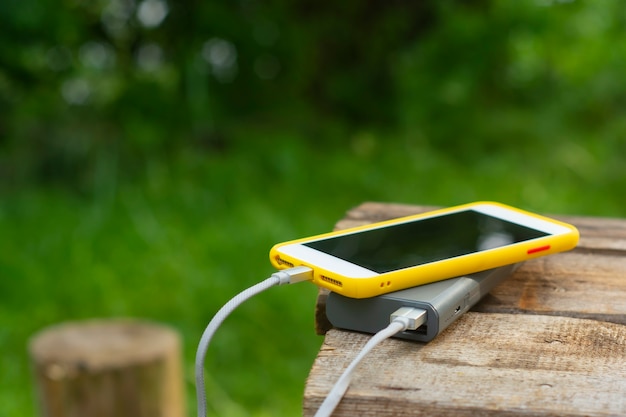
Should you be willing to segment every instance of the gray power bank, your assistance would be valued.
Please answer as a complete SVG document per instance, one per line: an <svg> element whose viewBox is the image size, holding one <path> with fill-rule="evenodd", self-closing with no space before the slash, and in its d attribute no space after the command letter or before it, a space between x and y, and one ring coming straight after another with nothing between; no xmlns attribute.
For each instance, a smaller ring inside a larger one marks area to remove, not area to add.
<svg viewBox="0 0 626 417"><path fill-rule="evenodd" d="M517 265L509 265L473 274L445 280L390 293L370 298L360 299L350 298L331 292L327 298L326 307L326 315L333 326L343 329L372 333L376 333L389 325L391 314L401 307L413 307L427 310L427 322L416 330L409 330L398 333L394 337L423 342L428 342L434 338L474 305L495 286L511 275Z"/></svg>

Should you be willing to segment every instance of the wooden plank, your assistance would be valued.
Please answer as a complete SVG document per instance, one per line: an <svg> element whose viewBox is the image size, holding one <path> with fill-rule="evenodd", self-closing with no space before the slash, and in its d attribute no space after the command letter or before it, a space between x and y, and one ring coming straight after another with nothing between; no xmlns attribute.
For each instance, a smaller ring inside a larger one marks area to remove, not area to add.
<svg viewBox="0 0 626 417"><path fill-rule="evenodd" d="M590 254L580 251L574 251L528 261L509 278L495 289L479 304L475 307L475 311L529 313L594 319L622 324L626 324L626 256L599 254Z"/></svg>
<svg viewBox="0 0 626 417"><path fill-rule="evenodd" d="M352 385L334 415L339 416L446 416L593 416L626 415L626 257L626 220L573 216L550 216L575 224L581 233L580 243L575 250L525 262L512 276L495 289L470 312L463 316L432 342L423 344L397 339L387 340L370 354L356 373ZM327 332L324 343L310 373L305 390L304 415L313 415L340 374L372 335L332 329L325 316L325 291L319 291L316 322L320 333ZM337 225L339 229L427 211L436 207L373 203L365 203L349 211Z"/></svg>
<svg viewBox="0 0 626 417"><path fill-rule="evenodd" d="M491 292L474 310L486 312L545 314L594 319L616 323L626 324L626 247L626 221L617 219L565 216L550 216L572 223L579 229L581 236L579 245L572 251L527 261L506 281ZM365 203L347 212L346 218L337 223L337 230L349 227L427 211L436 208L431 206L413 206L397 204ZM320 335L332 327L325 316L325 291L320 291L316 313L316 328Z"/></svg>
<svg viewBox="0 0 626 417"><path fill-rule="evenodd" d="M534 315L519 315L469 312L432 342L425 344L390 338L372 351L357 370L350 388L333 416L515 416L601 416L626 414L626 326L574 318ZM304 416L313 415L340 374L369 339L370 335L331 329L327 334L307 382L304 405Z"/></svg>

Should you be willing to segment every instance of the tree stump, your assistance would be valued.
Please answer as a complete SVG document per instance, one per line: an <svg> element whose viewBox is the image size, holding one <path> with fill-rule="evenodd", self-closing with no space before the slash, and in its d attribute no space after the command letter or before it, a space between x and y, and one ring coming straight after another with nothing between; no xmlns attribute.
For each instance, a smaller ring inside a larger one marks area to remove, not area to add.
<svg viewBox="0 0 626 417"><path fill-rule="evenodd" d="M49 417L182 417L185 409L181 363L181 345L179 335L170 328L152 323L134 320L92 320L80 322L71 322L49 327L34 335L29 344L29 350L35 374L38 398L42 416Z"/></svg>

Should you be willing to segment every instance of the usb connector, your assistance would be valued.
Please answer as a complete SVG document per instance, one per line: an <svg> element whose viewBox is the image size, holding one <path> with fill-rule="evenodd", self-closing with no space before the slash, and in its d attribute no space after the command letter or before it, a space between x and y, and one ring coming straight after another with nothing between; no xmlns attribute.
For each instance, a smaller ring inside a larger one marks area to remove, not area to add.
<svg viewBox="0 0 626 417"><path fill-rule="evenodd" d="M279 285L291 284L300 282L305 281L309 281L313 279L313 271L311 268L304 266L297 266L291 268L275 272L272 277L279 279Z"/></svg>
<svg viewBox="0 0 626 417"><path fill-rule="evenodd" d="M405 326L405 330L417 330L421 326L426 323L427 317L427 311L423 309L416 308L410 307L401 307L390 315L390 322L401 322Z"/></svg>

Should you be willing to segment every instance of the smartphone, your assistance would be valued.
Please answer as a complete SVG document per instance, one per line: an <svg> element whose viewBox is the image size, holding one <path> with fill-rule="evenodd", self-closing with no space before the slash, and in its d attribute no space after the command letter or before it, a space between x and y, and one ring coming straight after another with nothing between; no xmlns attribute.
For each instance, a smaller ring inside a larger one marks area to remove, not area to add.
<svg viewBox="0 0 626 417"><path fill-rule="evenodd" d="M280 269L303 265L313 269L313 283L344 296L354 298L367 298L420 285L495 268L575 248L579 238L578 230L572 225L495 202L477 202L324 234L277 244L270 250L270 260L274 267Z"/></svg>
<svg viewBox="0 0 626 417"><path fill-rule="evenodd" d="M411 307L426 310L426 322L416 330L407 330L397 333L393 337L422 342L427 342L432 340L479 301L495 287L511 275L519 264L511 264L498 268L409 288L374 297L359 299L347 297L331 292L326 299L326 315L331 324L337 328L375 334L389 325L391 314L402 307Z"/></svg>

